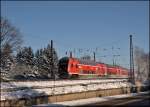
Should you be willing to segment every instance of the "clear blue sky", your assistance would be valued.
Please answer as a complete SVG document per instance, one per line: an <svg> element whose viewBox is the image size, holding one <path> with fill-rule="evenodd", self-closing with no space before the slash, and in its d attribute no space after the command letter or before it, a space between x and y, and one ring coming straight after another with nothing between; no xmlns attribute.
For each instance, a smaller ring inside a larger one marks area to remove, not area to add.
<svg viewBox="0 0 150 107"><path fill-rule="evenodd" d="M100 1L73 1L69 2L65 1L56 1L58 2L50 1L23 1L19 2L19 1L14 2L9 1L5 2L3 1L1 5L1 11L3 16L10 20L12 24L19 28L22 33L24 37L24 41L23 46L31 46L34 50L45 47L49 43L51 39L54 40L54 45L58 53L58 56L61 57L65 55L65 51L73 50L75 47L75 56L78 57L84 54L77 51L80 47L85 50L89 49L91 52L83 51L87 54L92 55L92 51L95 51L95 48L98 47L97 55L97 60L101 59L103 61L107 63L112 63L112 54L118 54L121 56L116 58L116 62L124 66L128 66L129 62L129 35L132 34L133 38L134 45L138 46L144 49L145 53L149 51L149 5L148 1L106 1L108 2ZM115 48L112 52L112 45ZM107 57L101 57L105 55Z"/></svg>

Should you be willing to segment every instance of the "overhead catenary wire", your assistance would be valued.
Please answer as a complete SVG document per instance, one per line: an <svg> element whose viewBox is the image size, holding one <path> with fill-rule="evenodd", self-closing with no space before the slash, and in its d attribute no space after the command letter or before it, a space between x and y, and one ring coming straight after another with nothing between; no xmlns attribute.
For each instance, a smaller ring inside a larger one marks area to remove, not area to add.
<svg viewBox="0 0 150 107"><path fill-rule="evenodd" d="M97 59L101 59L102 57L100 56L106 56L102 58L105 59L106 57L110 59L111 57L115 57L112 55L120 55L121 57L125 55L120 54L120 51L123 49L121 48L117 45L115 44L123 44L121 43L125 40L116 40L112 42L101 44L98 46L86 48L80 47L76 47L74 43L70 44L67 42L62 42L55 40L55 42L57 49L60 52L58 53L63 52L63 55L61 56L69 56L68 52L69 53L71 50L73 54L73 57L75 57L79 58L85 55L87 55L91 56L92 59L93 53L94 51L95 53L95 58ZM113 50L115 52L112 52L112 48Z"/></svg>

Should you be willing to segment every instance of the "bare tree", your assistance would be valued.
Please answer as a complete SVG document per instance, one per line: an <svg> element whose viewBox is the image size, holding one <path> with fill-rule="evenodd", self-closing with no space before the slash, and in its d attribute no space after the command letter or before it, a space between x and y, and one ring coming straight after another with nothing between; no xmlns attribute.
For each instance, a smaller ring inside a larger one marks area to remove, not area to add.
<svg viewBox="0 0 150 107"><path fill-rule="evenodd" d="M5 69L8 65L7 61L8 63L9 61L9 65L11 65L10 62L14 62L12 60L12 54L13 52L18 50L22 42L22 36L19 30L14 26L6 19L3 17L2 16L0 21L1 21L0 27L1 31L0 34L1 50L0 57L1 55L1 66L3 70L3 68Z"/></svg>
<svg viewBox="0 0 150 107"><path fill-rule="evenodd" d="M6 19L2 17L1 18L1 23L0 27L1 31L0 33L1 47L1 51L3 51L3 50L6 46L7 45L11 46L11 50L14 51L18 50L20 46L23 41L22 40L22 36L19 30L14 26Z"/></svg>
<svg viewBox="0 0 150 107"><path fill-rule="evenodd" d="M148 79L149 71L149 54L144 52L144 50L136 46L134 51L135 57L136 72L136 76L137 80L142 81L146 81L144 80Z"/></svg>

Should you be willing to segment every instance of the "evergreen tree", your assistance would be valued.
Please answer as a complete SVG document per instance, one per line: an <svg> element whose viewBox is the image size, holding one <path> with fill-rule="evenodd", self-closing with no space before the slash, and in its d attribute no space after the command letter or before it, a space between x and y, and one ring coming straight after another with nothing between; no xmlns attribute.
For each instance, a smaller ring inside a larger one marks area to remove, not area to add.
<svg viewBox="0 0 150 107"><path fill-rule="evenodd" d="M1 52L1 65L0 65L2 69L2 70L9 71L10 71L12 66L14 62L14 58L13 58L11 46L8 44L6 44L3 48Z"/></svg>
<svg viewBox="0 0 150 107"><path fill-rule="evenodd" d="M31 47L25 47L17 53L16 58L18 63L21 64L28 65L32 66L33 65L33 61L34 55L33 51Z"/></svg>
<svg viewBox="0 0 150 107"><path fill-rule="evenodd" d="M47 46L47 48L41 49L36 51L35 56L36 62L35 60L36 64L37 68L38 66L39 73L45 77L46 78L54 78L52 75L53 71L56 77L59 77L57 76L58 74L58 59L57 54L54 48L52 49L53 53L51 51L51 47L49 43ZM52 57L53 55L53 59Z"/></svg>
<svg viewBox="0 0 150 107"><path fill-rule="evenodd" d="M22 59L23 57L22 50L19 50L16 55L16 58L17 64L23 64L23 60Z"/></svg>
<svg viewBox="0 0 150 107"><path fill-rule="evenodd" d="M55 78L56 76L58 76L58 57L57 57L57 54L54 48L51 50L51 47L50 44L47 45L47 51L46 52L47 52L47 59L49 63L48 63L50 66L49 66L49 71L51 73L51 78ZM53 77L54 75L55 77ZM51 51L53 51L51 52ZM53 59L51 60L51 59ZM52 61L52 62L51 61ZM54 73L54 74L53 74Z"/></svg>
<svg viewBox="0 0 150 107"><path fill-rule="evenodd" d="M34 57L35 55L35 58L39 58L40 54L40 50L38 49L35 53Z"/></svg>
<svg viewBox="0 0 150 107"><path fill-rule="evenodd" d="M33 51L31 47L28 47L28 53L26 57L26 60L28 61L26 61L28 65L33 66L34 65L33 61L34 55Z"/></svg>
<svg viewBox="0 0 150 107"><path fill-rule="evenodd" d="M6 61L7 59L10 55L10 53L8 53L8 50L11 48L4 47L3 51L0 52L1 54L1 64L0 67L1 65L2 69L5 69L6 65ZM5 55L5 53L6 53L6 54Z"/></svg>
<svg viewBox="0 0 150 107"><path fill-rule="evenodd" d="M25 47L19 51L16 56L17 65L16 70L18 72L14 72L16 73L17 76L17 74L22 75L26 77L27 77L35 72L33 71L34 63L34 55L33 51L31 47Z"/></svg>

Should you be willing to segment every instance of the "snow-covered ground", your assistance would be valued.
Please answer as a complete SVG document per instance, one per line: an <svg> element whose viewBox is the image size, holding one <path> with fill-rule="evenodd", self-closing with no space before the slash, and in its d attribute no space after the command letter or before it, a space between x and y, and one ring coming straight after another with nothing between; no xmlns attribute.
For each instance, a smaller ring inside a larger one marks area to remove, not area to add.
<svg viewBox="0 0 150 107"><path fill-rule="evenodd" d="M28 82L15 82L5 83L1 83L1 100L10 99L27 98L36 97L34 96L48 95L73 93L77 92L81 92L93 90L107 89L112 88L129 87L130 84L125 80L116 80L110 79L112 80L74 80L56 81L46 81ZM22 86L22 89L11 91L13 90L6 92L8 91L4 91L8 89L19 88L17 87L21 88ZM38 87L36 88L31 88L33 87Z"/></svg>
<svg viewBox="0 0 150 107"><path fill-rule="evenodd" d="M126 79L104 79L100 80L69 80L53 81L36 81L30 82L32 81L28 82L30 81L24 82L1 82L1 89L15 88L22 87L53 87L54 85L57 86L73 85L78 84L85 84L100 83L114 82L121 81L119 82L126 81L128 80Z"/></svg>

